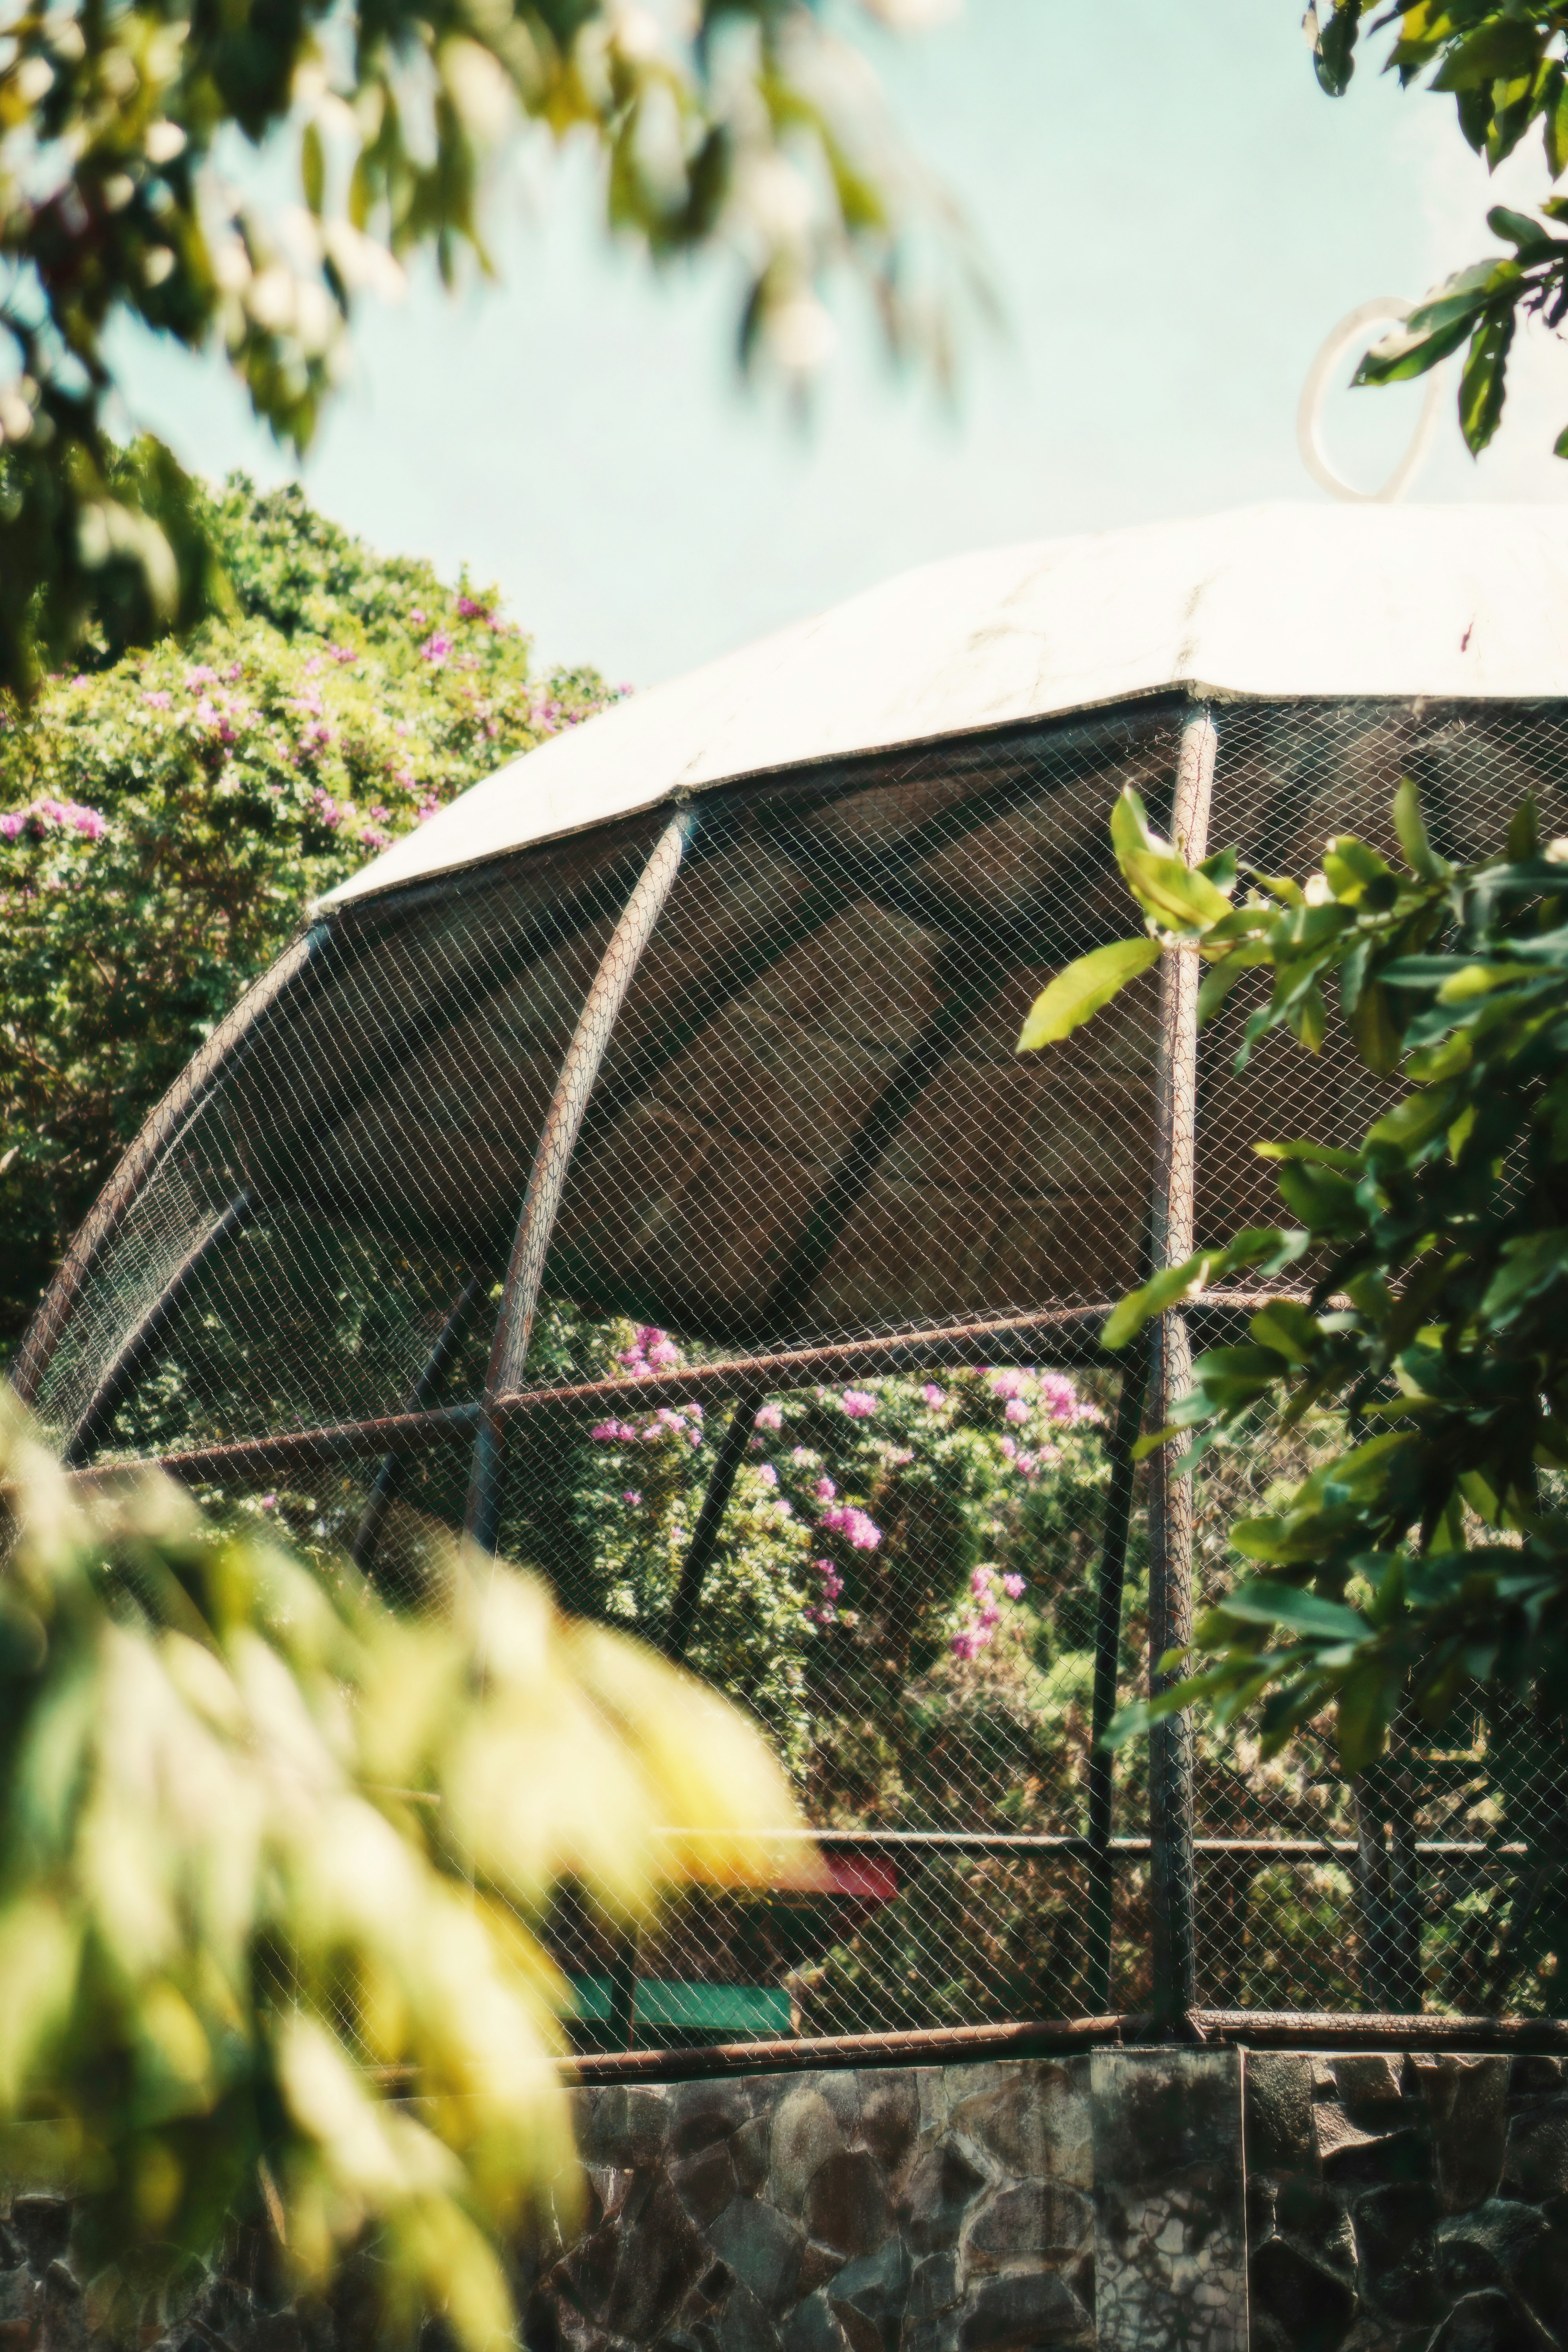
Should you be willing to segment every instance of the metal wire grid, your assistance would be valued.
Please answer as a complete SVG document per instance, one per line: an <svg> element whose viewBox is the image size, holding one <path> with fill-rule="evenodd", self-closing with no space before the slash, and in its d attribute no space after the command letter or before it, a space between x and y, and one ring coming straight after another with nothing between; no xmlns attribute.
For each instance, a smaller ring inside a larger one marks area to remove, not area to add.
<svg viewBox="0 0 1568 2352"><path fill-rule="evenodd" d="M890 2029L1148 2005L1148 1800L1139 1752L1120 1764L1110 1865L1084 1844L1095 1601L1117 1379L1087 1364L1095 1322L1011 1336L1007 1317L1111 1298L1135 1276L1151 1169L1152 984L1050 1056L1014 1057L1019 1017L1051 969L1129 924L1103 825L1123 781L1168 807L1178 711L1155 709L1080 729L1035 730L715 795L701 817L593 1084L544 1269L544 1304L503 1440L495 1498L499 1548L550 1574L563 1601L665 1642L689 1597L688 1663L759 1715L829 1838L836 1891L810 1900L691 1895L635 1956L566 1898L553 1928L590 2042ZM486 1394L496 1299L545 1113L584 1003L664 821L656 816L338 918L282 1004L175 1139L82 1286L38 1392L62 1438L93 1414L119 1449L165 1452L460 1402L444 1444L405 1457L229 1461L211 1491L278 1508L304 1540L353 1545L405 1605L422 1605L472 1498L472 1406ZM1548 1762L1501 1801L1482 1732L1464 1756L1404 1758L1394 1793L1344 1788L1326 1754L1284 1769L1200 1747L1197 1788L1200 1999L1222 2007L1461 2006L1491 1982L1517 1830L1562 1804ZM1380 834L1400 774L1417 775L1436 838L1461 856L1495 841L1527 784L1560 831L1567 735L1560 714L1352 704L1223 712L1211 844L1235 842L1265 870L1302 871L1334 829ZM1197 1232L1207 1240L1270 1213L1270 1181L1249 1146L1269 1131L1352 1138L1373 1113L1374 1087L1351 1055L1271 1044L1234 1080L1234 1034L1216 1024L1200 1062ZM941 1327L970 1334L917 1342L886 1378L874 1354L779 1381L723 1375L724 1363ZM1132 1513L1118 1681L1128 1697L1145 1673L1147 1526L1141 1481ZM1290 1467L1251 1456L1216 1470L1199 1497L1200 1578L1222 1591L1228 1488ZM1076 1366L1064 1388L1013 1367Z"/></svg>

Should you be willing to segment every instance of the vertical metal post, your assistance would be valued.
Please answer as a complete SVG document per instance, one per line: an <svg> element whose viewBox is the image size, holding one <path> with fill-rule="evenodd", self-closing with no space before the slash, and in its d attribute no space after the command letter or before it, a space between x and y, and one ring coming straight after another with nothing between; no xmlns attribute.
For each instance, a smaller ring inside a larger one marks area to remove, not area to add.
<svg viewBox="0 0 1568 2352"><path fill-rule="evenodd" d="M486 1286L486 1276L471 1273L449 1311L408 1394L404 1410L416 1412L433 1404L459 1349L470 1312ZM408 1456L390 1453L384 1456L353 1541L350 1555L356 1567L374 1580L374 1562L387 1516L407 1474Z"/></svg>
<svg viewBox="0 0 1568 2352"><path fill-rule="evenodd" d="M518 1222L494 1334L469 1483L465 1525L468 1538L480 1550L494 1551L500 1523L502 1436L497 1407L500 1398L521 1386L551 1239L574 1150L591 1094L624 1001L675 882L694 820L684 811L667 826L653 850L605 951L565 1055L545 1119Z"/></svg>
<svg viewBox="0 0 1568 2352"><path fill-rule="evenodd" d="M1090 1751L1088 1770L1088 1836L1089 1846L1089 1913L1085 1984L1090 2013L1109 2013L1110 2002L1113 1883L1110 1843L1112 1822L1114 1757L1101 1744L1116 1708L1125 1566L1133 1489L1132 1452L1142 1412L1147 1364L1142 1347L1122 1372L1117 1412L1108 1448L1111 1466L1103 1517L1098 1594Z"/></svg>
<svg viewBox="0 0 1568 2352"><path fill-rule="evenodd" d="M1156 1723L1151 1735L1151 1830L1152 1854L1154 2010L1162 2031L1171 2035L1196 2001L1193 1729L1189 1712ZM1190 950L1171 947L1163 957L1156 1078L1155 1175L1152 1204L1152 1269L1184 1262L1193 1252L1194 1222L1198 959ZM1174 1475L1175 1449L1166 1445L1152 1455L1149 1499L1150 1565L1150 1690L1153 1696L1168 1685L1158 1667L1163 1654L1191 1642L1194 1492L1191 1476ZM1172 821L1172 838L1191 861L1204 857L1206 845L1217 737L1207 709L1194 711L1182 728ZM1159 1318L1150 1332L1149 1426L1163 1428L1191 1383L1192 1354L1185 1316L1176 1311Z"/></svg>
<svg viewBox="0 0 1568 2352"><path fill-rule="evenodd" d="M678 1662L683 1660L693 1632L703 1583L713 1556L738 1471L746 1452L762 1399L760 1395L737 1399L719 1445L682 1569L673 1604L659 1645L669 1659Z"/></svg>

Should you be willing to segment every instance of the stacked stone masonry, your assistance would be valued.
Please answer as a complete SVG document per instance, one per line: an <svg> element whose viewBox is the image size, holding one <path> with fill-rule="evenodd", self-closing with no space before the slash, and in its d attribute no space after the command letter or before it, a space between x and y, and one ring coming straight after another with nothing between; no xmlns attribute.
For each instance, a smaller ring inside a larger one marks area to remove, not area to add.
<svg viewBox="0 0 1568 2352"><path fill-rule="evenodd" d="M1568 2080L1555 2057L1258 2053L1208 2048L1131 2050L940 2067L764 2075L574 2092L586 2207L518 2253L515 2282L529 2352L1568 2352ZM220 2263L186 2263L167 2284L138 2285L132 2264L92 2271L68 2198L35 2184L13 2196L0 2227L0 2352L381 2352L389 2343L374 2257L350 2263L327 2300L289 2302L278 2247L258 2231L235 2231Z"/></svg>

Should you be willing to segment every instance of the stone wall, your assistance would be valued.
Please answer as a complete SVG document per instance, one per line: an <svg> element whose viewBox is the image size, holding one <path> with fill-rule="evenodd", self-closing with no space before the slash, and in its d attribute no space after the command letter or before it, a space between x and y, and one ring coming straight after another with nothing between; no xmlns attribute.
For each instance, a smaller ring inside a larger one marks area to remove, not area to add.
<svg viewBox="0 0 1568 2352"><path fill-rule="evenodd" d="M589 2208L573 2231L520 2255L516 2278L530 2352L1568 2352L1568 2080L1558 2058L1259 2053L1205 2045L913 2069L829 2071L574 2092ZM40 2178L0 2217L0 2352L379 2352L384 2342L374 2260L351 2263L325 2301L289 2303L276 2246L258 2231L236 2232L222 2263L139 2288L129 2266L91 2274L75 2247L70 2204Z"/></svg>
<svg viewBox="0 0 1568 2352"><path fill-rule="evenodd" d="M1194 2352L1247 2352L1240 2055L1237 2051L1100 2052L1070 2059L754 2078L575 2094L593 2206L586 2232L535 2264L528 2284L527 2336L542 2352L999 2352L1184 2344Z"/></svg>
<svg viewBox="0 0 1568 2352"><path fill-rule="evenodd" d="M1562 2061L1552 2056L1252 2053L1247 2059L1245 2099L1252 2343L1256 2352L1543 2352L1568 2345L1568 2092Z"/></svg>

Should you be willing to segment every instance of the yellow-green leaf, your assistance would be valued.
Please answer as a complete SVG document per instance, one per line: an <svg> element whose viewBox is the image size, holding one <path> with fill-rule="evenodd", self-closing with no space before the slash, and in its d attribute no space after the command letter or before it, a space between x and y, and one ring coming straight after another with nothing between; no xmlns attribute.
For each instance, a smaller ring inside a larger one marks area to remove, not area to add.
<svg viewBox="0 0 1568 2352"><path fill-rule="evenodd" d="M1029 1051L1063 1039L1107 1004L1130 980L1154 965L1161 952L1159 941L1146 937L1110 943L1078 959L1055 976L1035 1002L1019 1037L1017 1051Z"/></svg>

